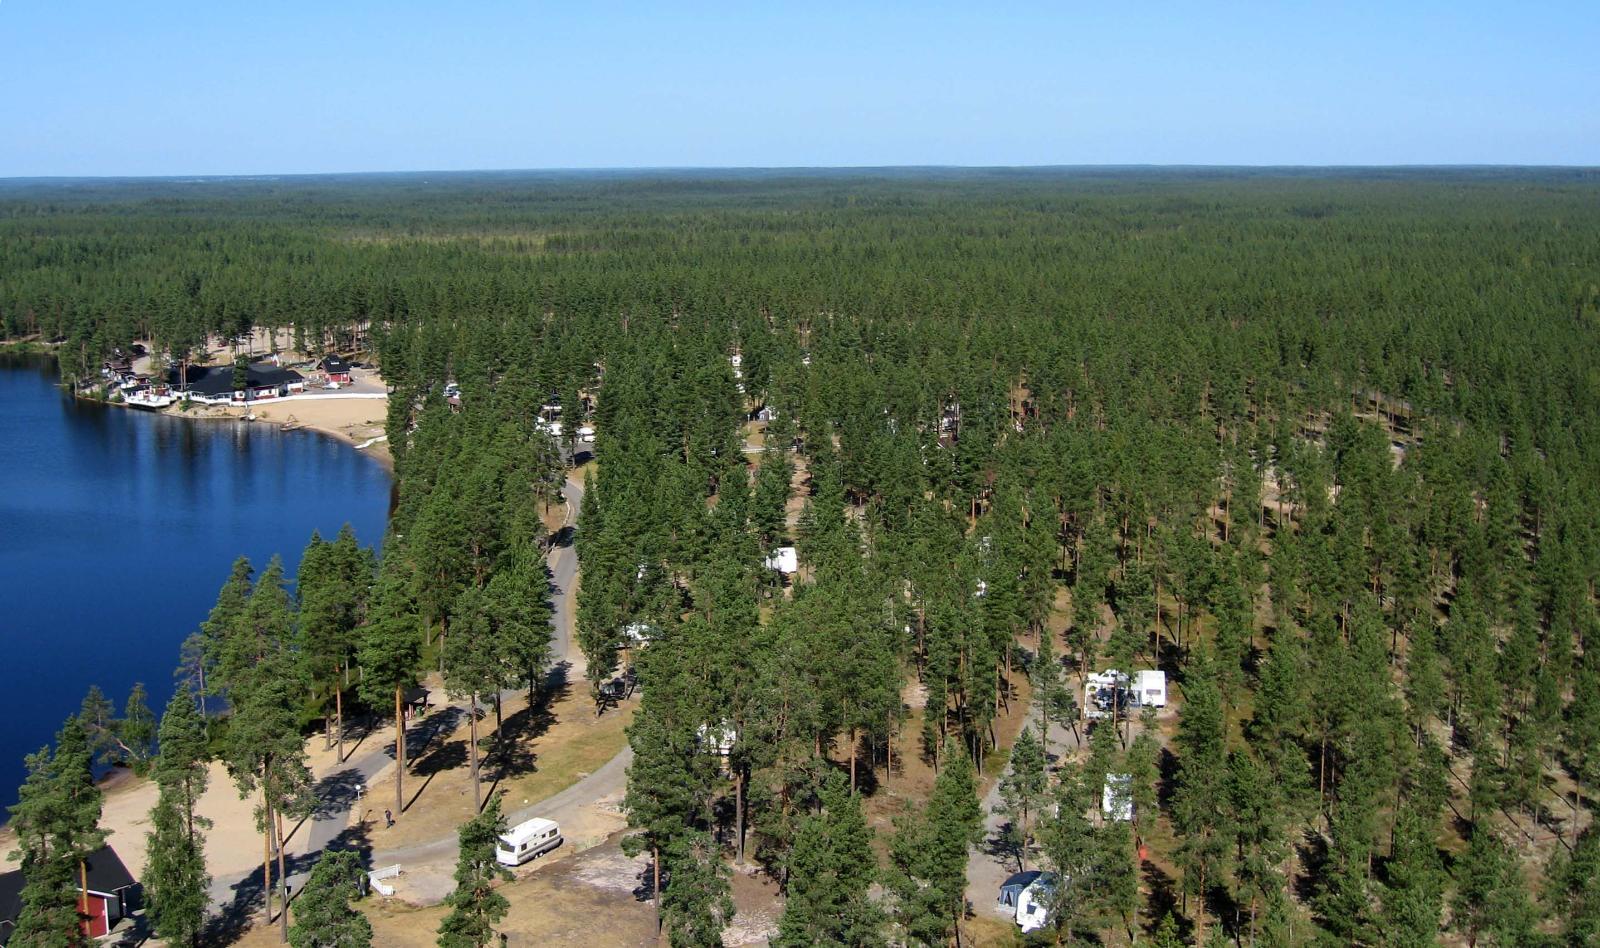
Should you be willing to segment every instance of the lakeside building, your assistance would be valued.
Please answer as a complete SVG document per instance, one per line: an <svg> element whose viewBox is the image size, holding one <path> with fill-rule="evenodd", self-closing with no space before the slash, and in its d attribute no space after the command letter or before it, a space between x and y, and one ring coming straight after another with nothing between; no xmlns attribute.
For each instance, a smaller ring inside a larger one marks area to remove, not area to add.
<svg viewBox="0 0 1600 948"><path fill-rule="evenodd" d="M252 363L246 368L245 389L235 389L235 367L231 365L210 367L189 366L186 376L176 371L171 374L171 385L182 390L187 398L206 404L237 404L286 396L305 391L305 380L299 372L265 363Z"/></svg>
<svg viewBox="0 0 1600 948"><path fill-rule="evenodd" d="M347 360L337 355L328 355L321 360L318 367L330 383L347 384L352 381L351 367Z"/></svg>
<svg viewBox="0 0 1600 948"><path fill-rule="evenodd" d="M91 938L99 938L108 934L122 921L140 908L142 888L110 846L103 846L85 858L87 886L79 891L86 891L87 919L83 924L86 935ZM7 945L22 907L21 897L25 882L22 869L0 874L0 946Z"/></svg>

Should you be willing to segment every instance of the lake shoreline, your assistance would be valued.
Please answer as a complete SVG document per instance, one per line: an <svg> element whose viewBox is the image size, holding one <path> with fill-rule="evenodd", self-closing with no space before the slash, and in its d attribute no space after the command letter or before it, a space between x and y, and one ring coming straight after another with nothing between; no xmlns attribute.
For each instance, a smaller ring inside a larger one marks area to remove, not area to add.
<svg viewBox="0 0 1600 948"><path fill-rule="evenodd" d="M246 411L191 407L184 420L235 422L231 425L182 424L104 409L118 402L70 395L48 353L0 350L0 389L8 403L0 416L0 440L8 450L8 496L0 505L0 597L11 603L4 629L11 660L40 673L18 676L16 699L25 709L0 740L0 826L10 821L6 809L25 777L23 756L49 744L61 720L78 709L84 690L97 685L119 708L135 683L146 683L152 708L164 707L182 638L205 618L231 562L244 555L259 569L278 556L291 574L312 531L330 538L348 522L364 545L380 544L394 500L393 464L378 442L364 450L346 450L382 434L386 399L373 385L368 399L312 399L252 408L263 426L238 425ZM282 437L285 428L313 431L318 437ZM108 791L128 775L112 770Z"/></svg>
<svg viewBox="0 0 1600 948"><path fill-rule="evenodd" d="M201 422L233 421L238 423L275 425L282 431L306 431L333 439L375 460L392 476L395 467L381 422L387 415L387 399L327 399L300 401L290 397L280 400L263 400L240 406L217 406L195 405L184 411L176 406L149 414ZM354 420L357 415L371 413L356 411L363 405L379 406L377 426ZM87 399L80 395L81 399L135 411L145 411L121 402ZM359 437L355 430L363 427L375 429L374 433ZM281 409L286 413L284 417L276 417Z"/></svg>
<svg viewBox="0 0 1600 948"><path fill-rule="evenodd" d="M150 413L193 420L227 420L275 423L284 431L305 430L334 439L377 460L393 476L395 463L387 445L387 434L383 427L387 417L388 398L355 399L335 398L299 400L292 395L281 400L260 400L241 406L192 405L187 411L176 406ZM0 340L0 356L55 360L58 344L32 339ZM343 409L338 402L379 402L382 410L372 432L360 437L352 430L362 425L352 419L355 413ZM78 401L139 411L125 402L90 396L72 386L63 384L64 388ZM281 421L273 417L277 406L295 405L295 410ZM255 414L254 420L245 416Z"/></svg>

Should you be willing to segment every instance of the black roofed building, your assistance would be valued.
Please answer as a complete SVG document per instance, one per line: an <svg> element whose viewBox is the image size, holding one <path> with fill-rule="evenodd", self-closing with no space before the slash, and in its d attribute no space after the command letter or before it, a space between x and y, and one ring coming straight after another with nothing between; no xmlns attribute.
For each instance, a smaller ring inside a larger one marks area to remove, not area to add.
<svg viewBox="0 0 1600 948"><path fill-rule="evenodd" d="M15 923L21 909L21 898L24 882L21 870L14 870L0 874L0 945L6 945L15 927Z"/></svg>
<svg viewBox="0 0 1600 948"><path fill-rule="evenodd" d="M348 361L337 355L328 355L321 362L319 366L329 382L340 383L347 383L352 382L351 367Z"/></svg>
<svg viewBox="0 0 1600 948"><path fill-rule="evenodd" d="M236 368L232 365L211 367L190 366L185 374L175 370L171 375L172 385L186 393L188 398L208 404L240 404L244 402L281 397L304 390L304 378L299 372L264 363L251 363L246 370L243 390L235 387Z"/></svg>
<svg viewBox="0 0 1600 948"><path fill-rule="evenodd" d="M93 939L110 933L120 921L128 917L140 908L142 888L110 846L104 846L87 856L84 869L87 881L83 900L87 907L86 934ZM6 945L15 928L15 924L22 907L23 872L19 869L0 874L0 945Z"/></svg>

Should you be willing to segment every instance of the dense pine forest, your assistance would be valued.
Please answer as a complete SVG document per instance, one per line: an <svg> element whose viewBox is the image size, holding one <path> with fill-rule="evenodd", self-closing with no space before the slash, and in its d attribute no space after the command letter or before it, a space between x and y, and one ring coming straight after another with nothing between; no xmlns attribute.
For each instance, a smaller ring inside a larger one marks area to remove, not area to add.
<svg viewBox="0 0 1600 948"><path fill-rule="evenodd" d="M674 945L716 945L733 912L729 875L755 865L784 895L776 945L972 943L1589 945L1600 939L1600 647L1600 355L1600 177L1582 171L1065 171L406 175L263 180L16 182L0 185L0 331L8 342L53 348L65 379L87 378L136 341L181 364L213 337L288 329L300 349L370 357L390 387L387 427L399 493L382 555L316 539L298 583L242 562L184 657L193 691L226 697L232 712L207 740L184 695L169 708L156 764L175 847L198 847L193 821L179 832L196 758L222 755L273 849L274 814L307 807L301 732L357 706L400 719L402 694L432 668L461 696L539 687L550 659L544 550L563 541L540 517L561 498L571 461L587 489L572 537L582 567L575 622L596 715L637 694L624 809L665 936ZM94 728L76 719L32 770L13 820L43 880L97 845L75 778ZM983 922L997 893L971 887L968 850L983 839L987 788L995 787L1014 868L1055 872L1048 924L1027 936ZM1083 676L1106 669L1166 671L1171 705L1086 719ZM441 944L485 944L496 914L463 895ZM1126 819L1101 797L1116 782L1132 799ZM573 456L580 424L594 427L593 452ZM768 568L790 546L797 571Z"/></svg>

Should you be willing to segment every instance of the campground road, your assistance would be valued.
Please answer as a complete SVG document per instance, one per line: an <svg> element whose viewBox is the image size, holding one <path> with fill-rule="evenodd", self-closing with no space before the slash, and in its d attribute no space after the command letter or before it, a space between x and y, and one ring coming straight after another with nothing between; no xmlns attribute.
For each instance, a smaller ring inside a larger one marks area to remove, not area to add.
<svg viewBox="0 0 1600 948"><path fill-rule="evenodd" d="M360 846L365 842L365 834L350 825L351 811L361 803L359 788L370 786L383 770L393 764L393 742L381 743L364 753L353 753L342 766L317 780L318 807L311 817L291 831L287 843L290 889L297 892L325 847ZM574 646L575 611L573 594L578 574L577 555L568 530L562 542L552 547L547 556L552 585L552 663L566 663L569 678L581 677L585 668L583 656ZM542 801L508 815L513 824L536 816L569 822L581 808L624 791L631 749L625 747L618 755L571 786ZM209 892L214 905L246 911L259 896L261 869L245 873L233 873L214 879ZM368 866L452 859L457 848L457 836L451 834L432 841L394 849L373 849ZM564 528L574 528L584 499L584 483L569 473L563 489L566 509ZM408 729L408 745L413 739L412 731L427 725L425 720ZM380 725L374 736L384 733Z"/></svg>

